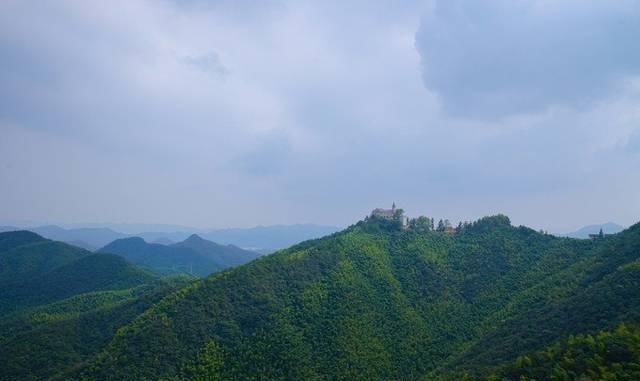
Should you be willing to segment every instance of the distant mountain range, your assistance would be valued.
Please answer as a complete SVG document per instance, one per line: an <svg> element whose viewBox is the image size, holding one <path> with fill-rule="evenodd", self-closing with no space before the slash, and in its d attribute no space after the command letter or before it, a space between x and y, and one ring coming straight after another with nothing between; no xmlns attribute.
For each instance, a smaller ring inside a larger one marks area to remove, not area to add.
<svg viewBox="0 0 640 381"><path fill-rule="evenodd" d="M0 227L0 232L5 232L21 230L28 230L48 239L65 242L85 249L90 251L94 251L99 248L115 240L127 237L129 235L114 231L108 228L85 228L67 229L54 225L46 225L42 226L23 228L11 226L4 226Z"/></svg>
<svg viewBox="0 0 640 381"><path fill-rule="evenodd" d="M116 240L103 247L99 252L110 253L119 255L131 262L162 274L184 272L200 276L205 276L211 273L233 266L245 263L258 257L259 253L246 250L230 245L224 246L204 239L194 234L181 242L169 245L154 243L147 243L143 238L137 237L124 238Z"/></svg>
<svg viewBox="0 0 640 381"><path fill-rule="evenodd" d="M165 245L185 240L194 233L203 238L226 245L231 244L243 248L268 253L278 249L285 248L300 242L310 239L318 238L339 231L340 227L308 224L263 226L248 228L215 229L209 230L169 225L114 225L106 224L102 226L94 225L66 228L54 225L23 228L34 232L46 238L61 241L93 251L103 247L113 241L120 239L134 237L141 237L146 241ZM0 226L0 232L24 229L12 226ZM182 230L169 231L173 228L178 228ZM146 230L154 228L158 231ZM120 227L124 230L116 230Z"/></svg>
<svg viewBox="0 0 640 381"><path fill-rule="evenodd" d="M561 234L561 236L565 236L573 238L579 238L583 239L585 238L589 238L589 234L598 234L601 228L604 234L614 234L623 231L625 227L615 223L610 222L602 224L597 224L585 226L571 233Z"/></svg>
<svg viewBox="0 0 640 381"><path fill-rule="evenodd" d="M243 264L248 262L261 255L256 252L243 249L233 245L223 245L204 239L194 233L193 235L181 242L173 244L167 247L190 250L198 254L203 257L211 259L214 262L222 269Z"/></svg>
<svg viewBox="0 0 640 381"><path fill-rule="evenodd" d="M251 228L235 228L215 230L211 230L201 234L203 238L224 244L233 244L245 248L257 250L258 249L269 249L274 250L288 247L301 242L311 239L319 238L339 231L341 228L334 226L328 226L308 224L297 224L295 225L285 225L259 226Z"/></svg>

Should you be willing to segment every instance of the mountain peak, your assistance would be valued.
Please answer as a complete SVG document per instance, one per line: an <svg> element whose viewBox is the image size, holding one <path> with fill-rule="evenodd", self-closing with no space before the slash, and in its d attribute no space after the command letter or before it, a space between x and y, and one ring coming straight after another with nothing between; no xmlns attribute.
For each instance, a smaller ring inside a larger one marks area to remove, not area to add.
<svg viewBox="0 0 640 381"><path fill-rule="evenodd" d="M197 234L192 234L184 241L187 242L200 242L205 240Z"/></svg>
<svg viewBox="0 0 640 381"><path fill-rule="evenodd" d="M589 234L598 234L601 228L604 234L614 234L622 231L626 228L621 225L612 222L608 222L609 223L587 225L581 228L576 231L564 234L566 236L573 238L588 238Z"/></svg>
<svg viewBox="0 0 640 381"><path fill-rule="evenodd" d="M0 251L7 250L26 244L31 243L46 241L46 239L37 234L30 231L24 230L20 230L14 231L0 233Z"/></svg>

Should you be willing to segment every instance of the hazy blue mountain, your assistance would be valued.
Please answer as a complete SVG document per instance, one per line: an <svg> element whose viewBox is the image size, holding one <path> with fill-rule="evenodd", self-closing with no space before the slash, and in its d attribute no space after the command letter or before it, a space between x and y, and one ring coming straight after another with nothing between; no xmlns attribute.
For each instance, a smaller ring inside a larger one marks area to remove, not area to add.
<svg viewBox="0 0 640 381"><path fill-rule="evenodd" d="M143 238L146 242L159 243L166 245L185 240L193 234L197 234L203 238L225 245L231 244L245 249L258 251L263 254L272 252L278 249L285 248L305 240L318 238L339 231L339 227L307 224L262 226L247 228L214 229L206 230L176 225L130 224L91 224L78 226L63 227L52 225L26 228L46 238L64 242L93 251L119 239L134 237ZM20 229L12 226L1 226L0 231L11 231Z"/></svg>
<svg viewBox="0 0 640 381"><path fill-rule="evenodd" d="M126 232L132 232L134 227L156 228L156 230L141 230L130 234L143 238L148 242L154 242L160 240L169 240L175 242L183 241L193 234L197 234L202 238L225 245L231 244L246 249L264 252L271 252L275 250L288 247L306 240L318 238L339 231L340 227L308 224L299 224L297 225L284 225L262 226L247 228L210 229L206 230L195 228L167 225L132 225L128 226ZM168 230L171 228L181 228L174 230Z"/></svg>
<svg viewBox="0 0 640 381"><path fill-rule="evenodd" d="M171 232L151 231L144 231L134 234L134 236L140 237L149 242L161 241L156 243L169 244L179 242L184 240L197 231L193 230L189 230L187 231L175 231Z"/></svg>
<svg viewBox="0 0 640 381"><path fill-rule="evenodd" d="M187 232L187 236L192 233L204 231L204 229L197 228L189 226L169 224L146 224L124 223L92 223L88 224L83 224L65 225L66 228L74 229L83 228L106 228L129 235L141 236L139 235L144 232L164 233Z"/></svg>
<svg viewBox="0 0 640 381"><path fill-rule="evenodd" d="M160 244L148 243L143 239L139 237L130 237L113 241L98 251L101 252L110 253L119 255L136 264L162 274L166 274L180 272L192 273L200 276L205 276L213 272L221 270L223 267L218 263L197 253L191 249L187 248L168 246Z"/></svg>
<svg viewBox="0 0 640 381"><path fill-rule="evenodd" d="M164 237L161 237L154 240L150 242L153 243L165 245L171 245L175 243L175 242L168 238Z"/></svg>
<svg viewBox="0 0 640 381"><path fill-rule="evenodd" d="M232 245L224 246L203 239L196 235L192 235L185 241L170 245L166 245L155 243L148 243L140 237L132 237L117 240L103 247L100 251L120 255L134 263L151 269L160 273L185 272L200 276L205 276L213 272L219 271L225 268L245 263L257 257L258 253L244 250Z"/></svg>
<svg viewBox="0 0 640 381"><path fill-rule="evenodd" d="M125 237L126 235L103 227L97 228L65 228L55 225L45 225L23 228L12 226L0 226L0 232L9 232L13 231L26 230L34 232L46 238L63 242L92 251L97 249L116 239Z"/></svg>
<svg viewBox="0 0 640 381"><path fill-rule="evenodd" d="M615 223L609 222L602 224L597 224L585 226L573 232L562 235L573 238L588 238L590 234L598 234L601 228L604 234L614 234L623 231L625 227Z"/></svg>
<svg viewBox="0 0 640 381"><path fill-rule="evenodd" d="M221 245L211 241L203 239L197 235L194 234L182 242L172 245L173 247L188 248L205 257L210 258L217 263L223 268L240 265L250 261L261 255L259 253L247 250L245 250L233 245Z"/></svg>
<svg viewBox="0 0 640 381"><path fill-rule="evenodd" d="M318 238L334 233L342 229L335 226L329 226L306 224L298 224L296 225L285 225L259 226L251 228L236 228L213 230L200 234L203 238L223 244L233 244L245 248L255 250L269 250L285 248L306 240Z"/></svg>
<svg viewBox="0 0 640 381"><path fill-rule="evenodd" d="M131 237L140 237L149 242L162 241L158 243L168 244L178 242L183 240L193 233L177 231L170 232L160 231L156 232L150 231L141 231L130 233L131 229L139 225L133 225L125 232L117 231L109 227L100 226L92 227L83 227L65 228L55 225L49 225L30 228L28 230L33 231L47 238L64 242L94 251L116 240ZM140 227L150 227L147 225L140 225Z"/></svg>
<svg viewBox="0 0 640 381"><path fill-rule="evenodd" d="M80 240L75 240L71 241L65 242L71 245L79 247L89 251L94 251L99 247L96 247L87 243L87 242Z"/></svg>
<svg viewBox="0 0 640 381"><path fill-rule="evenodd" d="M22 230L20 228L13 226L0 226L0 232L6 232Z"/></svg>
<svg viewBox="0 0 640 381"><path fill-rule="evenodd" d="M78 245L79 246L94 250L103 246L117 239L124 238L128 235L106 228L87 228L67 229L54 225L49 225L45 226L40 226L27 229L32 231L46 238Z"/></svg>

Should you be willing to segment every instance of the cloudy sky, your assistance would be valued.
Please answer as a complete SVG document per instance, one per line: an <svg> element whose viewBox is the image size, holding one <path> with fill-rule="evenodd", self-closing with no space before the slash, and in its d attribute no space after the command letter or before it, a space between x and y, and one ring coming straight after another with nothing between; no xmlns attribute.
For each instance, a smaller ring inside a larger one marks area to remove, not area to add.
<svg viewBox="0 0 640 381"><path fill-rule="evenodd" d="M412 215L422 214L459 221L501 212L509 215L514 223L563 232L585 224L612 221L628 225L640 220L640 4L637 0L595 1L574 0L398 1L57 1L3 0L0 9L0 223L35 222L70 223L106 222L183 224L201 227L251 226L259 224L292 223L351 224L372 209L395 201Z"/></svg>

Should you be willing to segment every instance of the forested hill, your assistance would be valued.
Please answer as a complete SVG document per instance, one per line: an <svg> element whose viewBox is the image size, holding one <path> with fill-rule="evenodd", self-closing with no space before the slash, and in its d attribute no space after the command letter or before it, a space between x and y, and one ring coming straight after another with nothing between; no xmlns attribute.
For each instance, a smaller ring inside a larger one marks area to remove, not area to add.
<svg viewBox="0 0 640 381"><path fill-rule="evenodd" d="M190 281L183 278L161 279L127 262L121 257L109 254L96 254L61 242L51 241L29 231L0 232L0 381L45 380L54 375L76 368L92 357L109 343L116 330L128 323L167 294Z"/></svg>
<svg viewBox="0 0 640 381"><path fill-rule="evenodd" d="M26 231L0 233L0 296L0 316L28 307L57 301L79 293L102 290L129 288L149 282L154 277L142 270L129 264L122 258L114 255L94 254L83 249L60 242L48 240L34 233Z"/></svg>
<svg viewBox="0 0 640 381"><path fill-rule="evenodd" d="M164 299L117 333L110 345L76 375L87 379L116 380L162 379L279 380L384 380L457 379L464 374L481 377L529 353L541 351L571 335L614 329L619 323L640 321L640 225L635 225L620 234L592 241L558 238L523 227L513 227L505 216L486 217L451 235L419 228L401 229L395 223L372 219L325 238L309 241L197 282Z"/></svg>

